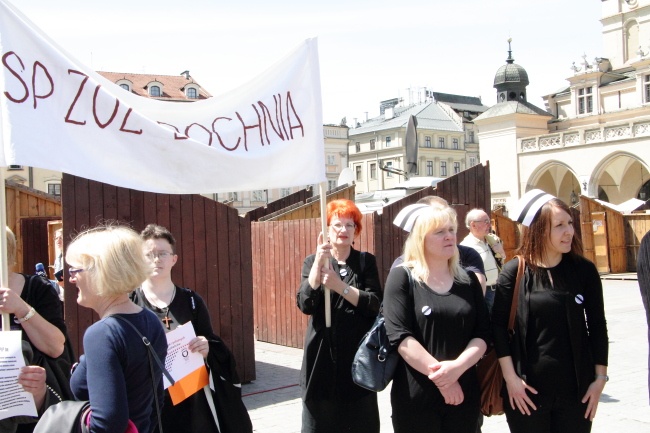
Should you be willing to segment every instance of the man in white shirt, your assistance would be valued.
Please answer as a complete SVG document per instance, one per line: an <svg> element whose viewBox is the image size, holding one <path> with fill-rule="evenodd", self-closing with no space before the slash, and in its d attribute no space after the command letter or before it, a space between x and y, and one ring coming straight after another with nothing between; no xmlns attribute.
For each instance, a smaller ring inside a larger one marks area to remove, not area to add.
<svg viewBox="0 0 650 433"><path fill-rule="evenodd" d="M493 304L500 264L494 254L499 254L501 258L505 258L505 254L502 243L497 243L491 246L488 242L486 238L491 232L491 222L487 213L481 209L473 209L467 213L465 221L466 225L470 232L463 240L460 244L475 249L479 254L483 260L486 278L486 285L485 300L490 312Z"/></svg>

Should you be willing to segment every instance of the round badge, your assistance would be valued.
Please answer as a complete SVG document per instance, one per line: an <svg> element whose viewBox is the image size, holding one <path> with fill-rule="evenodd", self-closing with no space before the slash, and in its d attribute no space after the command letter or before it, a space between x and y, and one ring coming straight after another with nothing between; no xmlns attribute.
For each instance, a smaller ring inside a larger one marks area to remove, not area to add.
<svg viewBox="0 0 650 433"><path fill-rule="evenodd" d="M344 277L348 275L348 272L346 267L341 267L339 271L341 277Z"/></svg>
<svg viewBox="0 0 650 433"><path fill-rule="evenodd" d="M430 315L432 311L430 306L423 306L422 309L422 313L426 316Z"/></svg>
<svg viewBox="0 0 650 433"><path fill-rule="evenodd" d="M575 296L575 302L578 304L582 304L584 300L583 296L580 294L579 294Z"/></svg>

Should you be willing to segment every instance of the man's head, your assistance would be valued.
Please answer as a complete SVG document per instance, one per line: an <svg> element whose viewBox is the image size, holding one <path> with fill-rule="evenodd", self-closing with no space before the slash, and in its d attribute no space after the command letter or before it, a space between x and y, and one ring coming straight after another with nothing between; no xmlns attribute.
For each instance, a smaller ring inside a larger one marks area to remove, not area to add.
<svg viewBox="0 0 650 433"><path fill-rule="evenodd" d="M479 239L483 239L489 233L491 229L491 225L490 218L484 210L480 209L471 209L466 215L465 223L467 227L472 235Z"/></svg>

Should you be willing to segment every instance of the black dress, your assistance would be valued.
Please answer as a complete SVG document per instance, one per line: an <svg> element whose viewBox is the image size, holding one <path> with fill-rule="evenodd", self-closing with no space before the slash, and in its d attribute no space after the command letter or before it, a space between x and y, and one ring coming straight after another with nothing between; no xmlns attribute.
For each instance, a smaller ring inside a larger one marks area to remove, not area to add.
<svg viewBox="0 0 650 433"><path fill-rule="evenodd" d="M449 291L443 294L435 292L422 282L416 282L411 294L407 270L402 266L392 270L387 278L383 310L386 321L386 331L392 345L397 346L407 337L412 337L439 361L456 359L466 348L472 338L481 338L489 345L491 336L488 313L480 283L474 274L470 272L471 284L465 284L455 281ZM460 405L447 405L441 393L433 382L405 362L400 362L394 375L391 393L392 418L395 432L470 432L475 433L479 411L479 391L475 368L468 369L457 379L465 397Z"/></svg>
<svg viewBox="0 0 650 433"><path fill-rule="evenodd" d="M535 395L528 394L538 408L533 415L557 412L556 405L561 401L560 410L568 410L572 404L574 415L569 415L563 423L563 427L572 426L576 432L589 430L592 424L583 418L586 405L580 401L595 378L595 365L608 365L608 339L604 308L602 286L599 275L593 263L579 256L564 253L560 263L552 268L538 268L538 272L533 272L527 265L520 292L513 340L509 339L507 326L519 259L514 259L507 263L499 277L492 315L495 349L498 357L512 356L515 372L539 393ZM512 430L532 431L526 422L538 425L540 421L531 416L522 415L505 404L506 414ZM507 390L504 385L502 392L504 399L508 398Z"/></svg>
<svg viewBox="0 0 650 433"><path fill-rule="evenodd" d="M197 432L241 433L252 432L252 425L246 409L241 400L241 388L235 366L234 358L222 339L213 332L208 310L203 300L196 292L176 286L174 298L168 308L161 309L149 303L141 288L136 289L131 295L133 302L154 312L162 320L166 333L191 320L197 336L204 336L209 342L209 354L206 362L214 381L215 389L214 403L221 429L218 431L203 389L174 406L168 392L166 392L162 414L163 431L168 432L190 433Z"/></svg>
<svg viewBox="0 0 650 433"><path fill-rule="evenodd" d="M373 324L381 303L382 293L375 259L373 255L352 249L344 267L340 267L335 259L331 261L332 268L341 275L344 282L360 290L358 303L356 307L331 290L331 328L325 328L324 292L320 287L312 288L307 280L315 258L312 254L305 259L302 270L302 281L297 296L297 305L302 312L310 316L305 338L303 361L300 380L303 402L303 432L334 432L379 433L379 419L376 393L364 389L352 382L351 365L360 340Z"/></svg>

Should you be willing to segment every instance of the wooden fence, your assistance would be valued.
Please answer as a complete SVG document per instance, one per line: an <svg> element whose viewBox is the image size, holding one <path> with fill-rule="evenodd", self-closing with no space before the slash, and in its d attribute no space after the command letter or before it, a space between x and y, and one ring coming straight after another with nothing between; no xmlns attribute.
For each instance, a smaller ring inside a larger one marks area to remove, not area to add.
<svg viewBox="0 0 650 433"><path fill-rule="evenodd" d="M171 195L148 193L117 187L65 174L62 183L64 234L64 250L74 234L104 221L117 221L128 224L137 231L142 230L147 223L155 223L167 227L173 234L177 242L178 261L173 269L172 278L176 284L196 290L205 301L210 314L214 331L223 338L235 356L240 377L244 381L255 380L252 301L253 293L251 259L250 226L247 220L238 216L238 210L199 195ZM82 340L84 332L97 318L93 311L76 305L77 289L66 280L65 285L66 321L73 344L78 354L82 353Z"/></svg>
<svg viewBox="0 0 650 433"><path fill-rule="evenodd" d="M14 270L18 272L33 273L35 264L41 262L47 267L49 263L48 250L48 240L47 221L61 219L62 210L60 198L42 192L11 181L5 181L7 226L13 231L17 238L16 266Z"/></svg>
<svg viewBox="0 0 650 433"><path fill-rule="evenodd" d="M294 347L302 348L308 317L302 314L296 306L296 295L300 282L301 269L304 258L315 251L317 236L321 230L320 213L317 201L308 207L292 209L286 212L280 212L269 220L252 223L253 278L255 322L255 333L257 340ZM476 207L489 210L490 203L489 180L489 166L478 165L439 183L436 189L426 188L384 207L381 214L365 214L362 221L363 229L360 236L355 239L355 248L375 254L381 282L385 281L394 260L401 254L407 233L393 225L392 220L402 208L428 195L438 195L446 199L459 213L459 240L468 232L463 223L466 211ZM336 193L327 197L328 201L339 197ZM350 189L339 192L349 197Z"/></svg>

